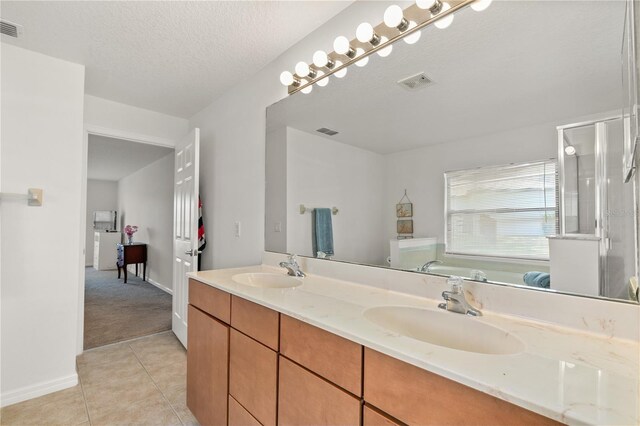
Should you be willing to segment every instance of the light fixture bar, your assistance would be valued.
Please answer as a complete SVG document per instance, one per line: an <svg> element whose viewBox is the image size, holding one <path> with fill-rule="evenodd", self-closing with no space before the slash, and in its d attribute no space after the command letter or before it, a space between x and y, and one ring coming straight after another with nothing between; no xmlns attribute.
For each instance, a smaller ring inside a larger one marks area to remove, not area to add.
<svg viewBox="0 0 640 426"><path fill-rule="evenodd" d="M288 89L288 94L291 95L308 87L311 86L321 79L327 78L332 75L367 57L412 34L419 31L424 28L478 1L479 0L464 0L457 3L454 1L449 1L451 8L443 11L438 14L427 19L413 27L406 30L386 41L380 43L367 50L360 55L353 58L349 57L345 62L340 65L327 70L322 76L306 80L306 82L301 81L297 86L290 85Z"/></svg>

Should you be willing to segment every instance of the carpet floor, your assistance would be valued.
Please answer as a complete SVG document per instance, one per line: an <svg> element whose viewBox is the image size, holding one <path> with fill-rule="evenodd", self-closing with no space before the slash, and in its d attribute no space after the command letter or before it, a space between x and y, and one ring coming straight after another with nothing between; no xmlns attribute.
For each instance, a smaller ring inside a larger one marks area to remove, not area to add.
<svg viewBox="0 0 640 426"><path fill-rule="evenodd" d="M88 349L164 331L171 329L172 302L172 296L130 273L127 284L117 278L117 271L98 271L91 267L85 269L84 345L84 349Z"/></svg>

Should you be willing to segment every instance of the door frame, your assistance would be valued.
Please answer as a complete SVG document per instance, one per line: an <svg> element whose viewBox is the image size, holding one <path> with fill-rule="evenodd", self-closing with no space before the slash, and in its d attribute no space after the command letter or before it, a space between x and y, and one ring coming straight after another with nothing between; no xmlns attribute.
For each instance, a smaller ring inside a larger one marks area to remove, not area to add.
<svg viewBox="0 0 640 426"><path fill-rule="evenodd" d="M76 354L79 355L83 353L84 335L84 307L85 301L84 297L85 283L86 224L88 155L88 143L89 135L108 137L132 142L165 147L175 148L176 142L175 140L154 136L125 131L118 129L99 126L85 123L83 130L83 137L81 159L82 166L80 184L81 195L80 212L80 233L79 247L81 248L78 261L79 270L78 295L78 305L77 318L78 318Z"/></svg>

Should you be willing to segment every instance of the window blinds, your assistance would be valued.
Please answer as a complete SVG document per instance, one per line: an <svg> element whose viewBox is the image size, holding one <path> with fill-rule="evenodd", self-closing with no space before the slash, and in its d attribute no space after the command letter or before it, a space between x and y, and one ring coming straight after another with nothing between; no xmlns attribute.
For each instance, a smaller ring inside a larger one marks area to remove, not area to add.
<svg viewBox="0 0 640 426"><path fill-rule="evenodd" d="M556 201L556 160L491 167L445 173L446 223L445 253L478 256L545 260L549 259L547 235L557 234L557 223L558 209Z"/></svg>

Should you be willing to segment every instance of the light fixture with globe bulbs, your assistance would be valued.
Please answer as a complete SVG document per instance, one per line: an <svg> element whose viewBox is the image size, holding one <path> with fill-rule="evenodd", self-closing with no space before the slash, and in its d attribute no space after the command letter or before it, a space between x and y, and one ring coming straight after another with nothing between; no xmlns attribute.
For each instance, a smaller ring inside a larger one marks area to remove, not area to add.
<svg viewBox="0 0 640 426"><path fill-rule="evenodd" d="M328 84L330 75L340 79L346 75L348 66L354 64L361 68L368 63L370 54L376 53L381 57L387 57L392 51L394 43L402 38L408 45L418 42L421 37L421 30L432 24L442 30L452 25L455 13L470 5L474 11L482 11L488 8L493 0L415 0L414 4L404 9L397 5L391 5L385 10L382 23L376 26L364 21L357 27L355 39L351 40L344 36L337 37L333 44L334 51L329 53L319 50L314 53L310 64L303 61L297 63L294 68L295 74L285 70L280 76L280 82L287 87L290 95L299 91L306 94L311 92L314 84L322 87Z"/></svg>

